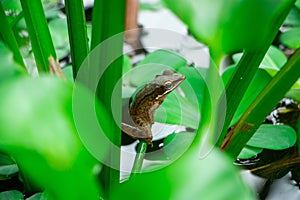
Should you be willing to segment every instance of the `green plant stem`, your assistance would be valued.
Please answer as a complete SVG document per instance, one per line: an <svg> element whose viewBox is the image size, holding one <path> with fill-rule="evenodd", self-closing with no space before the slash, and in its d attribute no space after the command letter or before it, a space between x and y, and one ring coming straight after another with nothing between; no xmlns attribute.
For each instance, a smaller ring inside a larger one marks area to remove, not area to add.
<svg viewBox="0 0 300 200"><path fill-rule="evenodd" d="M272 163L268 163L268 164L257 167L250 170L253 174L254 173L259 176L260 175L271 175L285 168L289 168L293 166L296 166L300 164L300 157L292 154L292 155L282 159L283 160L279 160Z"/></svg>
<svg viewBox="0 0 300 200"><path fill-rule="evenodd" d="M87 56L89 52L88 41L85 16L83 2L82 0L66 0L65 3L66 14L67 18L68 28L69 37L73 71L73 77L76 78L77 73L83 61Z"/></svg>
<svg viewBox="0 0 300 200"><path fill-rule="evenodd" d="M134 162L132 170L131 176L136 174L141 173L141 169L142 169L143 162L147 148L148 145L146 141L140 140L140 143L139 143L137 152Z"/></svg>
<svg viewBox="0 0 300 200"><path fill-rule="evenodd" d="M220 136L216 145L220 146L225 137L227 133L228 128L233 117L239 104L244 96L245 92L254 76L259 66L276 35L279 28L288 14L292 5L292 3L284 9L278 19L274 19L274 24L268 32L264 38L263 35L261 40L257 42L254 49L250 50L249 49L245 49L244 53L241 59L237 65L234 73L226 86L226 90L227 112L222 132Z"/></svg>
<svg viewBox="0 0 300 200"><path fill-rule="evenodd" d="M125 1L113 0L109 1L101 0L96 0L94 4L93 13L92 20L93 18L92 25L92 30L91 49L95 48L98 45L103 41L108 38L116 34L124 31L125 15Z"/></svg>
<svg viewBox="0 0 300 200"><path fill-rule="evenodd" d="M56 60L56 54L51 37L48 26L44 11L41 0L21 0L21 5L23 10L24 16L26 23L35 59L37 66L39 72L49 72L49 63L48 59L51 55Z"/></svg>
<svg viewBox="0 0 300 200"><path fill-rule="evenodd" d="M300 74L300 49L296 51L296 52L263 90L255 100L250 106L232 130L228 134L220 147L230 154L233 158L237 157L242 149L255 132L259 126L264 120L271 110L275 107L278 102L286 93L298 79Z"/></svg>
<svg viewBox="0 0 300 200"><path fill-rule="evenodd" d="M235 71L226 87L227 112L222 132L218 139L217 146L220 146L227 133L228 127L243 96L246 90L254 76L257 70L259 65L268 49L268 46L264 46L264 48L259 50L256 52L251 52L245 51L240 61L236 67Z"/></svg>
<svg viewBox="0 0 300 200"><path fill-rule="evenodd" d="M13 53L14 55L14 60L23 67L25 68L25 63L24 65L23 59L18 46L17 41L13 32L11 26L10 26L6 16L2 5L0 1L0 25L1 23L0 30L0 37L3 41L9 48Z"/></svg>
<svg viewBox="0 0 300 200"><path fill-rule="evenodd" d="M300 156L300 117L299 117L296 124L296 128L297 136L298 136L297 138L298 152Z"/></svg>
<svg viewBox="0 0 300 200"><path fill-rule="evenodd" d="M24 16L23 11L21 11L10 23L10 25L13 29L15 27Z"/></svg>
<svg viewBox="0 0 300 200"><path fill-rule="evenodd" d="M101 77L97 91L97 98L108 108L111 119L110 125L110 129L107 135L116 146L121 146L121 132L119 126L121 123L122 103L121 94L121 83L117 84L122 75L122 70L123 56L118 56L111 64L110 59L117 55L122 55L123 49L123 37L114 37L115 39L112 44L106 45L104 50L100 52L98 59L95 64L101 70L107 66L103 66L104 60L108 61L109 66ZM113 0L108 1L104 0L95 0L93 9L92 20L92 27L91 50L94 50L99 44L103 44L102 42L124 31L125 13L125 1ZM120 177L119 170L113 169L105 165L101 174L105 193L107 198L114 192L112 189L118 185L120 181ZM120 152L115 152L111 151L107 159L119 165L120 159ZM114 100L112 97L113 92L116 94ZM111 113L113 108L115 115Z"/></svg>

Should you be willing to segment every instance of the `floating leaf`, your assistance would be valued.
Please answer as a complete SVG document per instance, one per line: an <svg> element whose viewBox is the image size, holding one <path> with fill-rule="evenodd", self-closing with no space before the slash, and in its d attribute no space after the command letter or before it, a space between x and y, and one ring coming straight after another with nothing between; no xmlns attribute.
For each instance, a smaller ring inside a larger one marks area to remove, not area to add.
<svg viewBox="0 0 300 200"><path fill-rule="evenodd" d="M64 67L63 66L62 70L68 81L69 80L70 82L74 82L73 76L73 72L72 65L68 65Z"/></svg>
<svg viewBox="0 0 300 200"><path fill-rule="evenodd" d="M161 74L165 70L163 69L171 68L175 70L176 71L178 71L181 67L186 66L187 61L181 56L175 52L166 50L158 50L148 55L147 55L144 60L143 60L137 64L137 65L125 78L129 79L132 85L137 87L141 85L146 82L152 81L156 75Z"/></svg>
<svg viewBox="0 0 300 200"><path fill-rule="evenodd" d="M188 99L183 97L176 91L172 92L174 93L169 94L167 98L166 98L161 106L156 110L155 115L155 121L162 122L160 123L174 124L186 126L195 129L197 129L200 118L199 111L199 107L197 107L197 105L191 103Z"/></svg>
<svg viewBox="0 0 300 200"><path fill-rule="evenodd" d="M299 8L300 10L299 6L298 9L296 6L294 7L290 10L290 12L287 17L285 21L284 20L284 25L287 26L300 26L300 12Z"/></svg>
<svg viewBox="0 0 300 200"><path fill-rule="evenodd" d="M48 200L49 199L46 194L47 193L38 192L40 193L37 193L28 198L25 199L27 200Z"/></svg>
<svg viewBox="0 0 300 200"><path fill-rule="evenodd" d="M19 170L18 166L15 164L10 164L12 165L8 165L0 166L0 180L3 180L8 179L13 176L17 174Z"/></svg>
<svg viewBox="0 0 300 200"><path fill-rule="evenodd" d="M240 159L247 159L252 157L262 152L264 150L261 148L254 147L248 146L246 145L241 152L238 157Z"/></svg>
<svg viewBox="0 0 300 200"><path fill-rule="evenodd" d="M287 59L283 52L278 49L278 48L274 46L270 46L264 58L259 67L267 70L272 76L275 75L276 72L280 70L283 65L287 62ZM242 56L242 53L238 53L233 55L233 59L235 63L238 63Z"/></svg>
<svg viewBox="0 0 300 200"><path fill-rule="evenodd" d="M0 195L0 199L7 200L22 200L24 199L23 194L19 191L15 190L11 190L9 191L1 192Z"/></svg>
<svg viewBox="0 0 300 200"><path fill-rule="evenodd" d="M5 180L9 179L13 176L15 176L18 172L19 171L18 167L15 163L8 155L1 153L0 154L0 180Z"/></svg>
<svg viewBox="0 0 300 200"><path fill-rule="evenodd" d="M49 25L49 29L51 34L54 46L55 47L58 59L60 59L66 56L70 53L70 49L68 33L67 22L65 18L57 18L55 19L50 21L48 25Z"/></svg>
<svg viewBox="0 0 300 200"><path fill-rule="evenodd" d="M176 71L187 64L187 61L179 54L173 51L161 49L156 51L155 51L152 53L147 55L142 61L138 63L137 67L146 64L153 63L157 63L163 65L165 65L171 67Z"/></svg>
<svg viewBox="0 0 300 200"><path fill-rule="evenodd" d="M297 88L289 90L287 94L286 93L285 97L294 99L295 100L299 102L300 102L300 88Z"/></svg>
<svg viewBox="0 0 300 200"><path fill-rule="evenodd" d="M262 148L276 150L280 150L285 149L291 147L295 144L297 139L297 135L294 129L289 126L285 125L278 125L262 124L258 129L253 136L248 142L247 145L249 146Z"/></svg>
<svg viewBox="0 0 300 200"><path fill-rule="evenodd" d="M182 74L186 76L186 80L182 82L178 89L177 89L168 95L161 106L156 110L155 117L156 121L164 123L181 125L195 129L197 129L199 123L200 117L200 105L203 100L203 95L202 97L204 86L205 88L205 83L201 75L201 69L190 67L183 67L178 71Z"/></svg>
<svg viewBox="0 0 300 200"><path fill-rule="evenodd" d="M280 35L280 41L286 46L290 48L291 48L295 49L300 48L300 27L298 28L292 28L289 30L285 32Z"/></svg>

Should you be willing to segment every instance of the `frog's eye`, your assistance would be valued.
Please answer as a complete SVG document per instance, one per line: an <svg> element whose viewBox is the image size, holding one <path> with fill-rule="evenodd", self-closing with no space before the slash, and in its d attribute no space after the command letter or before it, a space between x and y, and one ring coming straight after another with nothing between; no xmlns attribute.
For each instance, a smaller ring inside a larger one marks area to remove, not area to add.
<svg viewBox="0 0 300 200"><path fill-rule="evenodd" d="M170 89L172 85L172 82L170 81L166 81L164 84L167 89Z"/></svg>

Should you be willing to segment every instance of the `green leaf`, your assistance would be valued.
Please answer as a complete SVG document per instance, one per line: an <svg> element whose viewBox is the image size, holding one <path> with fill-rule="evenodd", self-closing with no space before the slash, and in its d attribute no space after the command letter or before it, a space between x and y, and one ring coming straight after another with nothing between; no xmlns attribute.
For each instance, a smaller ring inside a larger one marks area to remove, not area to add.
<svg viewBox="0 0 300 200"><path fill-rule="evenodd" d="M254 49L261 48L261 45L265 44L267 38L275 36L272 32L276 32L275 28L279 27L278 25L274 26L277 22L281 23L281 20L278 20L281 15L285 15L293 4L294 0L284 1L272 1L250 0L240 1L230 0L226 1L212 0L163 0L171 10L187 24L192 34L200 41L208 45L213 55L213 60L218 64L222 55L239 51L246 49ZM250 30L256 30L254 32Z"/></svg>
<svg viewBox="0 0 300 200"><path fill-rule="evenodd" d="M51 5L51 2L50 5L47 5L43 4L43 6L45 10L45 15L48 21L52 21L51 20L59 18L62 13L59 7L60 6ZM56 4L58 3L57 1Z"/></svg>
<svg viewBox="0 0 300 200"><path fill-rule="evenodd" d="M176 53L172 51L164 50L159 50L147 55L144 60L138 63L136 67L132 68L129 58L125 56L123 62L123 76L122 83L123 81L122 96L123 99L130 98L136 89L142 85L153 80L155 76L162 73L164 69L171 68L180 73L182 73L180 70L183 66L186 66L186 61L183 57ZM191 84L192 87L196 87L200 85ZM199 79L199 75L198 77L194 75L194 79ZM189 74L193 75L193 71ZM189 72L185 72L183 73L187 73ZM190 75L187 79L189 79ZM201 93L198 94L201 95ZM189 70L184 70L187 71Z"/></svg>
<svg viewBox="0 0 300 200"><path fill-rule="evenodd" d="M48 200L49 199L46 194L47 193L38 192L40 193L37 193L28 198L25 199L27 200Z"/></svg>
<svg viewBox="0 0 300 200"><path fill-rule="evenodd" d="M20 78L9 82L0 86L0 94L2 98L0 100L0 145L2 151L12 156L16 161L21 169L23 174L40 189L46 189L53 199L97 199L101 192L101 188L96 181L95 174L91 173L93 169L98 162L93 158L84 146L78 135L72 111L73 91L73 86L72 84L57 77L51 76L43 76L34 79L30 78ZM75 88L84 92L81 100L85 103L95 99L85 89L78 86ZM98 151L107 152L107 146L103 144ZM99 112L105 116L105 109L101 106ZM107 127L106 122L103 127ZM101 122L105 122L105 118Z"/></svg>
<svg viewBox="0 0 300 200"><path fill-rule="evenodd" d="M182 56L178 54L173 51L165 50L159 50L147 55L142 61L138 63L134 70L131 73L129 78L131 84L137 87L141 85L146 82L153 80L156 75L162 73L163 69L169 68L173 68L177 72L181 67L186 66L187 62Z"/></svg>
<svg viewBox="0 0 300 200"><path fill-rule="evenodd" d="M12 165L8 165L0 166L0 180L3 180L8 179L13 176L17 174L19 170L17 165L15 164L10 164Z"/></svg>
<svg viewBox="0 0 300 200"><path fill-rule="evenodd" d="M40 72L49 72L49 63L48 58L51 56L57 59L56 54L51 36L45 15L41 0L30 0L32 1L25 0L21 0L22 10L23 11L29 36L37 67Z"/></svg>
<svg viewBox="0 0 300 200"><path fill-rule="evenodd" d="M64 67L63 66L62 70L64 74L69 81L74 82L73 76L73 72L72 65L68 65Z"/></svg>
<svg viewBox="0 0 300 200"><path fill-rule="evenodd" d="M18 0L1 0L1 2L3 6L3 7L5 10L9 10L15 12L21 12L22 8L21 7L20 1Z"/></svg>
<svg viewBox="0 0 300 200"><path fill-rule="evenodd" d="M155 115L155 121L170 124L174 124L181 125L195 129L197 129L200 118L199 109L200 108L196 105L191 103L188 99L181 96L177 91L173 91L172 93L168 95L161 106L156 110Z"/></svg>
<svg viewBox="0 0 300 200"><path fill-rule="evenodd" d="M298 152L300 152L300 117L299 117L296 124L297 135L298 137L297 136L298 142L297 140L298 146Z"/></svg>
<svg viewBox="0 0 300 200"><path fill-rule="evenodd" d="M156 75L161 74L166 67L164 68L159 64L153 63L151 64L144 65L144 67L135 67L128 73L124 75L125 82L129 83L130 85L136 88L141 87L139 86L146 84L144 83L150 82L154 79Z"/></svg>
<svg viewBox="0 0 300 200"><path fill-rule="evenodd" d="M0 152L0 165L6 165L15 164L15 162L10 158L11 157L5 154Z"/></svg>
<svg viewBox="0 0 300 200"><path fill-rule="evenodd" d="M199 124L200 116L200 106L203 100L203 92L205 85L205 83L201 75L202 74L201 69L197 68L189 67L183 67L178 72L186 76L186 80L182 82L178 89L177 89L168 95L161 106L156 110L155 115L155 119L156 121L164 123L181 125L195 129L197 129Z"/></svg>
<svg viewBox="0 0 300 200"><path fill-rule="evenodd" d="M163 139L163 145L162 149L159 150L149 154L146 154L146 159L149 160L155 160L153 161L162 160L175 160L182 156L190 146L193 141L195 137L196 132L181 132L177 133L173 133L169 135ZM151 168L156 167L155 163L154 166L150 164L150 165L145 166L144 169L146 171L151 170Z"/></svg>
<svg viewBox="0 0 300 200"><path fill-rule="evenodd" d="M264 58L259 67L264 69L268 71L270 75L274 76L276 72L280 70L283 65L287 62L287 59L283 52L278 49L278 48L274 46L270 46ZM238 53L233 55L233 59L235 63L238 63L242 56L242 53Z"/></svg>
<svg viewBox="0 0 300 200"><path fill-rule="evenodd" d="M123 66L122 64L123 68L122 70L123 74L125 74L130 71L131 68L132 70L132 66L131 61L129 56L125 55L123 57Z"/></svg>
<svg viewBox="0 0 300 200"><path fill-rule="evenodd" d="M129 99L136 90L137 88L130 85L130 75L128 77L128 74L130 74L130 70L132 69L132 66L130 57L126 55L123 56L122 75L122 97L123 105L127 103Z"/></svg>
<svg viewBox="0 0 300 200"><path fill-rule="evenodd" d="M12 52L1 42L0 43L0 63L3 63L0 68L0 84L7 80L11 78L18 77L23 75L27 72L23 68L14 61Z"/></svg>
<svg viewBox="0 0 300 200"><path fill-rule="evenodd" d="M295 100L299 102L300 102L300 88L297 88L289 90L285 96L285 97L294 99Z"/></svg>
<svg viewBox="0 0 300 200"><path fill-rule="evenodd" d="M300 10L299 6L298 9L296 6L294 7L290 10L290 12L284 22L284 25L287 26L292 26L297 27L295 26L300 26L300 12L299 8Z"/></svg>
<svg viewBox="0 0 300 200"><path fill-rule="evenodd" d="M289 126L285 125L276 125L262 124L258 129L250 140L248 141L247 145L250 146L268 149L279 150L285 149L291 147L295 144L297 139L297 135L294 129Z"/></svg>
<svg viewBox="0 0 300 200"><path fill-rule="evenodd" d="M125 24L125 18L126 2L117 0L104 1L102 0L96 0L94 3L92 17L92 26L91 51L96 52L93 50L97 49L99 54L96 59L92 59L95 64L99 68L104 69L103 63L109 63L113 60L114 62L109 65L109 67L101 77L96 94L99 99L108 109L110 116L117 113L117 115L114 115L114 120L110 120L107 135L116 146L121 146L121 134L120 129L118 126L121 122L122 101L121 96L121 84L118 84L122 77L122 68L123 60L122 56L124 40L123 35L118 33L123 33ZM108 194L114 184L119 185L120 175L118 170L113 169L109 166L104 166L104 171L101 175L106 178L103 182L105 186L107 198L109 198ZM106 159L115 161L116 165L120 160L120 151L112 151ZM104 47L100 52L99 46ZM112 93L117 94L114 99ZM114 37L113 41L108 39ZM74 3L70 0L70 5ZM114 101L115 106L111 106ZM104 46L102 42L106 43Z"/></svg>
<svg viewBox="0 0 300 200"><path fill-rule="evenodd" d="M70 52L69 38L68 35L67 22L65 18L57 18L55 19L50 21L48 25L49 25L49 29L53 40L54 47L56 51L58 59L60 59L68 55Z"/></svg>
<svg viewBox="0 0 300 200"><path fill-rule="evenodd" d="M186 126L195 129L197 129L200 118L200 111L199 107L203 99L203 92L205 85L205 83L202 77L203 69L196 68L190 67L183 67L178 70L178 72L186 76L186 80L181 83L178 89L177 89L168 95L161 106L155 111L155 121L171 124L176 124ZM145 83L153 80L157 74L161 74L163 70L161 65L152 65L151 68L139 67L133 68L133 70L126 74L124 76L125 83L131 81L131 80L140 86ZM129 98L136 89L129 85L123 87L122 94L122 98Z"/></svg>
<svg viewBox="0 0 300 200"><path fill-rule="evenodd" d="M195 136L195 133L189 132L181 132L179 133L174 133L169 135L164 139L164 143L163 150L165 154L166 155L167 155L169 159L176 159L184 153L188 148L192 142Z"/></svg>
<svg viewBox="0 0 300 200"><path fill-rule="evenodd" d="M80 67L84 60L88 55L89 51L88 40L86 24L86 21L84 9L84 4L82 0L71 1L69 0L65 0L65 9L68 25L68 30L70 46L72 63L73 71L73 75L74 79L76 77ZM96 10L95 6L93 10Z"/></svg>
<svg viewBox="0 0 300 200"><path fill-rule="evenodd" d="M0 195L0 199L7 200L23 200L24 198L22 193L16 190L11 190L9 191L1 192Z"/></svg>
<svg viewBox="0 0 300 200"><path fill-rule="evenodd" d="M293 28L289 30L288 31L281 34L280 37L280 41L286 46L290 48L291 48L295 49L300 48L300 27L298 28Z"/></svg>
<svg viewBox="0 0 300 200"><path fill-rule="evenodd" d="M281 69L272 79L257 97L249 107L244 113L242 117L234 127L230 131L229 138L225 139L231 141L223 144L222 149L226 150L234 159L238 156L240 152L250 139L258 128L260 124L264 121L266 117L283 97L293 85L299 78L300 70L299 66L300 64L300 50L297 50L289 59L288 61Z"/></svg>
<svg viewBox="0 0 300 200"><path fill-rule="evenodd" d="M260 63L260 68L262 68L268 70L268 69L277 71L281 69L283 65L287 62L287 58L286 57L281 50L274 46L270 46L270 47L265 56L261 64Z"/></svg>
<svg viewBox="0 0 300 200"><path fill-rule="evenodd" d="M86 25L87 29L87 33L88 41L88 45L91 46L91 39L92 29L92 25L90 24L88 24Z"/></svg>
<svg viewBox="0 0 300 200"><path fill-rule="evenodd" d="M231 122L231 126L235 124L240 118L244 113L246 110L250 105L256 98L266 85L270 82L271 78L271 77L265 70L261 69L259 69L250 84L243 97ZM235 70L235 67L231 67L227 69L226 69L222 75L223 80L226 85Z"/></svg>
<svg viewBox="0 0 300 200"><path fill-rule="evenodd" d="M295 2L295 6L299 9L300 9L300 0L298 0Z"/></svg>
<svg viewBox="0 0 300 200"><path fill-rule="evenodd" d="M187 62L181 55L173 51L161 49L147 55L142 61L138 63L137 67L147 64L155 63L171 67L176 71L178 71L181 67L186 66Z"/></svg>
<svg viewBox="0 0 300 200"><path fill-rule="evenodd" d="M259 148L246 145L241 152L238 157L240 159L247 159L252 157L262 152L264 150L261 148Z"/></svg>
<svg viewBox="0 0 300 200"><path fill-rule="evenodd" d="M199 159L199 152L197 148L190 149L180 158L170 165L162 169L138 175L123 183L118 186L113 191L111 199L121 199L125 200L134 199L142 199L146 200L155 199L170 199L174 200L189 199L229 199L233 200L248 199L255 199L253 194L244 184L237 170L225 155L215 149L206 157L202 159ZM222 166L222 170L220 170L220 166Z"/></svg>
<svg viewBox="0 0 300 200"><path fill-rule="evenodd" d="M141 2L139 6L140 10L153 11L157 11L162 9L163 7L163 6L161 1L156 1L158 2L152 3Z"/></svg>
<svg viewBox="0 0 300 200"><path fill-rule="evenodd" d="M209 0L164 0L168 7L187 25L189 30L193 36L200 41L208 45L210 50L210 55L216 66L219 68L222 60L225 55L240 51L244 51L245 53L234 74L234 78L232 78L226 88L227 102L227 108L225 122L220 136L216 144L221 146L221 142L225 137L226 133L231 120L242 98L244 93L251 81L259 65L269 46L274 39L278 30L295 1L293 0L270 2L272 1L251 0L239 1L231 0L227 1ZM209 74L207 80L214 81L217 76ZM214 135L215 128L211 128L209 135ZM210 127L217 127L215 123ZM254 34L252 30L256 30Z"/></svg>
<svg viewBox="0 0 300 200"><path fill-rule="evenodd" d="M0 25L1 23L0 30L0 37L3 42L4 43L8 46L11 51L13 52L15 61L25 68L25 66L20 50L14 33L12 27L9 23L8 18L2 6L2 4L0 4Z"/></svg>
<svg viewBox="0 0 300 200"><path fill-rule="evenodd" d="M185 83L180 85L180 87L190 102L191 101L194 105L202 104L203 100L203 96L205 84L205 78L207 70L206 68L183 67L178 70L178 72L186 76L186 80L184 81Z"/></svg>

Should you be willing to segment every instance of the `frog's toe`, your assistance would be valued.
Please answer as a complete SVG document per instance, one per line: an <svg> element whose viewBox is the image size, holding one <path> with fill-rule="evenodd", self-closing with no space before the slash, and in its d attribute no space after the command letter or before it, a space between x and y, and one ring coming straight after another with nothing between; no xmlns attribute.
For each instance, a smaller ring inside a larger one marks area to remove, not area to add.
<svg viewBox="0 0 300 200"><path fill-rule="evenodd" d="M149 146L150 144L151 148L153 148L152 137L150 138L146 138L145 140L148 144Z"/></svg>

